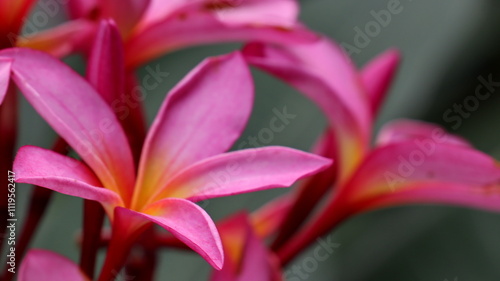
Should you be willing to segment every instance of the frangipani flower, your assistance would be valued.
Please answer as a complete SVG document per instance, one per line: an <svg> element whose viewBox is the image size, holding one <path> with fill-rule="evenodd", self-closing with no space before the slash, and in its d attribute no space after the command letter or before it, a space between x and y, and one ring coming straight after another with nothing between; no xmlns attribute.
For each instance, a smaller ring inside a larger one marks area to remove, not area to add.
<svg viewBox="0 0 500 281"><path fill-rule="evenodd" d="M90 279L84 276L77 265L68 259L50 251L35 249L28 252L21 264L18 275L18 281L31 281L35 280L44 281L90 281Z"/></svg>
<svg viewBox="0 0 500 281"><path fill-rule="evenodd" d="M380 133L375 147L370 148L369 142L375 116L392 78L400 57L396 51L390 50L366 66L362 72L358 72L348 58L337 45L325 39L317 43L309 45L278 47L261 44L248 45L245 52L248 61L282 79L300 90L319 105L328 118L330 128L321 141L318 150L322 155L334 158L336 162L334 178L316 180L334 188L322 209L290 240L281 241L277 248L282 263L286 263L307 245L347 218L357 213L383 207L419 203L429 203L452 204L500 212L500 165L491 157L474 149L465 141L458 137L445 133L443 129L437 126L420 122L405 120L387 124ZM297 199L295 208L301 208L301 202L318 201L327 188L307 184ZM311 192L315 198L311 199L307 191ZM314 189L321 190L318 196Z"/></svg>
<svg viewBox="0 0 500 281"><path fill-rule="evenodd" d="M255 40L269 42L292 43L316 40L316 35L302 27L297 21L299 6L295 0L187 0L166 1L156 0L110 0L106 1L88 0L71 0L68 4L70 16L77 22L86 22L110 18L115 21L125 42L126 50L126 63L129 68L133 68L161 55L178 49L195 45L233 41L246 41ZM50 30L43 34L29 38L23 46L45 50L43 45L36 42L43 42L46 36L51 34ZM71 21L58 28L65 30L64 26L70 25Z"/></svg>
<svg viewBox="0 0 500 281"><path fill-rule="evenodd" d="M192 71L169 94L161 108L147 136L137 173L125 135L116 117L104 100L86 81L62 63L43 53L27 49L9 49L0 52L0 59L6 58L12 61L11 74L13 80L36 110L81 157L83 162L41 148L30 146L21 147L16 157L14 166L17 182L35 184L62 193L100 202L113 222L113 234L100 280L110 280L111 271L121 265L131 244L144 228L153 223L160 225L197 252L216 268L221 268L223 263L222 247L214 222L194 201L276 187L287 187L298 179L312 174L330 165L331 161L324 158L284 147L270 147L225 153L239 136L250 114L252 104L253 86L249 70L239 53L208 59ZM212 178L219 173L230 173L226 182L216 181Z"/></svg>

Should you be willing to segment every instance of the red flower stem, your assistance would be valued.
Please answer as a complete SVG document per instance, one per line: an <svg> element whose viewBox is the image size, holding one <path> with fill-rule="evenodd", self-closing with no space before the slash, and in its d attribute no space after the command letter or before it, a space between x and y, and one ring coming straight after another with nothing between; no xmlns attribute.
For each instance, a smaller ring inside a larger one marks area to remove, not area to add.
<svg viewBox="0 0 500 281"><path fill-rule="evenodd" d="M333 166L328 169L310 178L307 182L300 186L300 188L295 196L294 201L290 210L279 229L279 232L271 246L272 251L278 251L294 234L304 222L317 205L319 201L323 198L326 192L331 189L334 182L336 168Z"/></svg>
<svg viewBox="0 0 500 281"><path fill-rule="evenodd" d="M150 281L154 280L154 276L155 270L157 263L157 251L158 247L156 243L156 232L154 227L150 227L141 237L142 252L136 255L128 264L126 268L126 276L130 276L133 280L142 281Z"/></svg>
<svg viewBox="0 0 500 281"><path fill-rule="evenodd" d="M17 118L18 104L16 90L12 82L9 85L6 95L3 102L0 106L0 172L2 185L0 189L0 252L7 234L8 204L8 184L10 183L8 180L8 171L12 169L14 151L17 135Z"/></svg>
<svg viewBox="0 0 500 281"><path fill-rule="evenodd" d="M105 214L104 210L101 205L97 202L89 200L84 200L83 230L83 235L80 256L80 268L89 278L93 279L94 275L96 258L99 247L101 230L104 222Z"/></svg>

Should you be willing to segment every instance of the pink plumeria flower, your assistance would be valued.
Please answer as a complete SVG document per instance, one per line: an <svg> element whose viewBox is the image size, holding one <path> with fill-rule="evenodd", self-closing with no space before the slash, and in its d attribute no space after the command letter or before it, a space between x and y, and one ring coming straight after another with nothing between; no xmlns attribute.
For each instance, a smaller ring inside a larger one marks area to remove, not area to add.
<svg viewBox="0 0 500 281"><path fill-rule="evenodd" d="M246 47L245 52L248 61L282 79L301 91L318 104L325 114L329 122L329 129L316 148L318 154L335 159L336 166L329 171L330 175L318 174L317 179L312 179L300 191L295 208L303 208L303 202L309 210L312 195L316 204L328 189L335 188L326 199L326 205L289 241L287 236L277 247L282 262L286 263L307 245L339 223L357 213L383 207L419 203L430 203L451 204L500 212L500 167L495 159L473 148L463 139L446 133L438 126L416 121L404 120L387 124L379 134L374 148L370 143L375 117L392 79L399 61L398 51L390 50L368 64L361 72L357 71L350 60L337 45L326 38L316 43L307 45L280 47L262 44L252 44ZM307 194L307 198L301 198L300 194Z"/></svg>
<svg viewBox="0 0 500 281"><path fill-rule="evenodd" d="M218 197L271 188L289 186L299 179L319 171L330 165L331 160L292 149L281 147L269 147L225 153L240 135L251 112L253 95L253 85L248 68L239 53L208 59L193 70L169 93L149 131L136 173L130 148L123 131L115 115L100 95L85 80L64 64L46 54L28 49L16 49L1 50L0 59L10 59L12 79L35 109L80 156L83 162L35 146L25 146L18 151L14 165L17 182L35 184L66 194L100 202L113 222L113 235L109 251L116 253L105 262L104 269L111 269L124 260L128 248L142 230L153 222L160 225L197 252L216 268L221 268L223 263L222 246L215 225L206 212L193 202ZM229 173L228 180L224 182L213 180L220 173ZM108 280L110 270L103 270L100 280Z"/></svg>
<svg viewBox="0 0 500 281"><path fill-rule="evenodd" d="M125 43L127 63L129 69L140 65L163 54L182 48L196 45L213 43L255 40L269 42L294 43L314 40L318 37L300 25L297 21L299 6L295 0L177 0L173 1L151 0L110 0L106 1L88 0L70 0L68 6L70 15L74 20L55 28L59 34L78 27L83 29L91 22L102 19L112 19L116 22ZM48 31L28 39L22 46L45 50L42 42L52 35L52 31ZM71 49L60 49L54 55L61 56Z"/></svg>

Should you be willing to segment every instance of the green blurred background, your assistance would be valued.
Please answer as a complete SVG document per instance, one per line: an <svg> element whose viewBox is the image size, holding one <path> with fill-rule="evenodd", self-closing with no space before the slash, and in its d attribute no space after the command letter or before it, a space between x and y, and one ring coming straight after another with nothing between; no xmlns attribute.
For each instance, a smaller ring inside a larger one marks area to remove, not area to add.
<svg viewBox="0 0 500 281"><path fill-rule="evenodd" d="M392 15L390 22L358 52L351 55L359 67L391 46L401 49L403 62L396 80L377 122L377 127L392 119L404 117L436 122L468 139L478 148L496 157L500 158L500 132L497 128L500 117L499 88L483 102L458 126L444 119L443 114L455 104L462 104L467 97L473 95L480 78L492 75L492 81L500 81L500 2L493 0L400 0L402 12ZM354 217L331 233L333 240L341 245L329 259L319 264L318 269L301 279L318 281L409 280L420 281L469 280L500 281L500 215L468 209L440 206L409 206L378 211ZM298 116L281 133L276 133L271 145L282 145L308 150L326 124L324 117L312 103L290 87L255 70L256 98L253 114L242 140L257 134L260 129L268 127L275 108L287 107L289 112ZM391 0L376 1L346 0L302 0L301 19L311 28L327 35L338 42L354 45L355 27L364 29L366 24L374 20L372 13L385 9ZM77 261L78 255L75 238L81 224L82 200L58 194L54 199L32 247L51 249ZM204 57L228 52L237 48L239 43L191 48L176 52L151 63L152 68L159 64L161 70L171 74L155 91L148 92L145 102L149 121L153 118L167 91ZM202 259L193 254L169 250L163 253L156 280L195 281L205 280L210 268ZM287 190L273 190L209 201L205 209L217 220L243 207L252 210ZM23 99L22 105L20 146L28 144L50 147L55 135ZM18 185L19 207L26 205L30 187ZM81 59L76 56L66 60L81 72L83 68ZM294 262L300 266L308 252ZM65 19L62 13L53 23ZM141 68L140 76L146 71Z"/></svg>

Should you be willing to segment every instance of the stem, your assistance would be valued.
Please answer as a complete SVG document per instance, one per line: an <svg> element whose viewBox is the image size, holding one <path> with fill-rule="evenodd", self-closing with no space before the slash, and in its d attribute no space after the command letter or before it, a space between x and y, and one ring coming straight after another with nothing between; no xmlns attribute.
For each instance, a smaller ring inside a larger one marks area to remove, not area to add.
<svg viewBox="0 0 500 281"><path fill-rule="evenodd" d="M126 275L134 278L134 280L141 281L152 281L154 277L155 268L157 264L157 250L158 248L156 242L156 232L154 227L149 227L147 231L143 234L141 239L142 251L135 256L127 266L126 271Z"/></svg>
<svg viewBox="0 0 500 281"><path fill-rule="evenodd" d="M99 247L101 231L104 222L105 212L100 203L89 200L84 201L83 235L80 258L80 268L89 278L93 279L94 275L96 258Z"/></svg>
<svg viewBox="0 0 500 281"><path fill-rule="evenodd" d="M119 209L120 207L115 208L114 217L112 224L112 233L111 238L102 270L101 271L98 281L111 281L115 279L126 261L129 253L134 243L142 232L151 224L150 222L138 221L135 220L129 216L122 216Z"/></svg>

